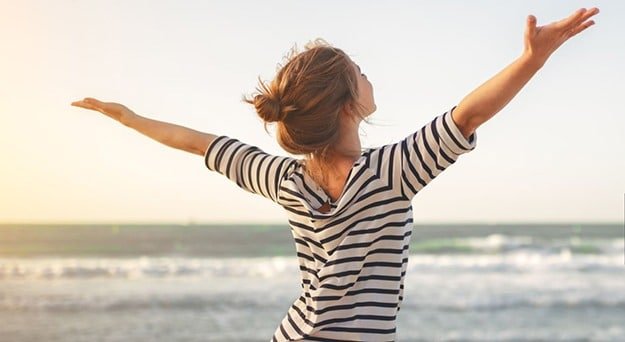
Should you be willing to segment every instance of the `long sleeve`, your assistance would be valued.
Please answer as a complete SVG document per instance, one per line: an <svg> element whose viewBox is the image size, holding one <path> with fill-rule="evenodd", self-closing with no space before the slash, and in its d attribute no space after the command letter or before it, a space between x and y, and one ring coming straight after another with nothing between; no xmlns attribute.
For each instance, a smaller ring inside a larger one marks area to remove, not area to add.
<svg viewBox="0 0 625 342"><path fill-rule="evenodd" d="M452 118L452 113L456 106L452 109L438 116L415 132L398 142L396 147L401 173L400 181L402 194L408 199L412 199L415 195L438 175L456 161L459 156L475 149L477 140L476 131L468 139L464 137Z"/></svg>
<svg viewBox="0 0 625 342"><path fill-rule="evenodd" d="M241 188L249 192L261 195L277 203L278 203L278 193L281 181L283 180L290 165L296 161L296 159L289 157L268 154L257 147L243 143L239 140L222 135L217 137L207 148L204 155L204 161L205 165L209 170L218 172L234 182Z"/></svg>

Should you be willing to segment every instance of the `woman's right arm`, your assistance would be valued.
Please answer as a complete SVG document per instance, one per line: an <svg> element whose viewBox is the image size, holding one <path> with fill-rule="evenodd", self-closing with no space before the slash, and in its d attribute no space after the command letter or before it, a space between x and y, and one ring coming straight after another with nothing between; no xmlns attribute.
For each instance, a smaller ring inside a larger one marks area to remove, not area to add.
<svg viewBox="0 0 625 342"><path fill-rule="evenodd" d="M501 71L467 95L459 102L453 114L453 120L458 126L465 138L467 138L480 126L491 118L508 104L540 68L533 60L524 55L515 60Z"/></svg>
<svg viewBox="0 0 625 342"><path fill-rule="evenodd" d="M594 20L586 21L591 17L599 13L599 8L583 9L574 12L568 17L544 26L536 27L536 17L528 15L524 41L524 50L522 56L469 94L459 103L453 114L453 119L465 137L470 136L478 127L491 118L512 100L512 99L544 64L553 52L569 39L594 24Z"/></svg>
<svg viewBox="0 0 625 342"><path fill-rule="evenodd" d="M198 131L182 126L152 119L138 115L123 105L111 102L103 102L93 98L86 98L82 100L73 102L72 105L75 106L98 111L112 118L126 126L130 127L151 138L165 145L178 149L203 156L208 146L217 137L215 135Z"/></svg>
<svg viewBox="0 0 625 342"><path fill-rule="evenodd" d="M216 137L215 135L198 131L182 126L170 123L160 121L148 118L136 114L121 122L121 123L136 130L145 135L168 146L203 156L208 146Z"/></svg>

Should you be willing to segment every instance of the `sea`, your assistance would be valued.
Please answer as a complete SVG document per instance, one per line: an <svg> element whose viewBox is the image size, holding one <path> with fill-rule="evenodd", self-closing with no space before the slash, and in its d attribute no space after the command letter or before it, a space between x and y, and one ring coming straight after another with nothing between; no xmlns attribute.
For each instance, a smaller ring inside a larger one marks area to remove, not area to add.
<svg viewBox="0 0 625 342"><path fill-rule="evenodd" d="M249 224L207 225L191 223L183 224L0 224L0 342L121 341L269 341L289 307L300 294L299 270L290 228L286 225L257 225ZM397 317L397 341L625 341L625 261L623 224L583 223L531 224L414 224L403 303Z"/></svg>

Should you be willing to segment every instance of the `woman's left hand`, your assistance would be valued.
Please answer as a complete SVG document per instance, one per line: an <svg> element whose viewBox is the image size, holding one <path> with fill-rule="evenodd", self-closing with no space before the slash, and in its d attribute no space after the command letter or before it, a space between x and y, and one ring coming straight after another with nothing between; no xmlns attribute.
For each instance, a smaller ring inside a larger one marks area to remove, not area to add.
<svg viewBox="0 0 625 342"><path fill-rule="evenodd" d="M599 9L595 7L589 9L581 8L568 17L558 21L553 22L547 25L536 27L536 17L532 15L528 15L524 39L524 48L523 55L537 65L542 67L551 54L566 41L595 23L594 20L586 21L591 17L599 13Z"/></svg>

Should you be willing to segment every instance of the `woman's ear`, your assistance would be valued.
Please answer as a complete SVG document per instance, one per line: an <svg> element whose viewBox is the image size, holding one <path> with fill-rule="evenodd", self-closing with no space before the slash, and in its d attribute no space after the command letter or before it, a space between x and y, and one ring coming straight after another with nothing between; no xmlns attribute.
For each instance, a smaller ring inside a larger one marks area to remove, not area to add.
<svg viewBox="0 0 625 342"><path fill-rule="evenodd" d="M350 102L347 103L342 106L340 114L342 118L343 119L348 119L353 120L355 121L357 117L354 105Z"/></svg>
<svg viewBox="0 0 625 342"><path fill-rule="evenodd" d="M347 103L343 108L341 113L346 119L350 119L352 121L357 124L361 121L366 119L364 118L362 114L360 114L363 109L364 111L364 107L360 106L359 103Z"/></svg>

